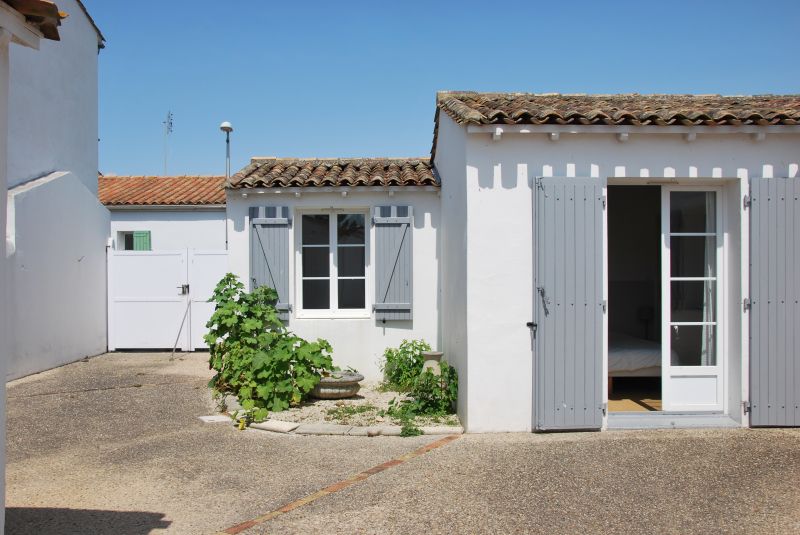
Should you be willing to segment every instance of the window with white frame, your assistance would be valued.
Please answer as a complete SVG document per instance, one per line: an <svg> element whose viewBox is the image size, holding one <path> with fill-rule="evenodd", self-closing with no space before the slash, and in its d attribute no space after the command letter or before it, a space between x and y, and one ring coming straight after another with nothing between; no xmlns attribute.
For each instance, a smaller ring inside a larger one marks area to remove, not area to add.
<svg viewBox="0 0 800 535"><path fill-rule="evenodd" d="M366 311L366 215L362 213L318 213L316 214L302 214L301 220L301 309L308 311Z"/></svg>

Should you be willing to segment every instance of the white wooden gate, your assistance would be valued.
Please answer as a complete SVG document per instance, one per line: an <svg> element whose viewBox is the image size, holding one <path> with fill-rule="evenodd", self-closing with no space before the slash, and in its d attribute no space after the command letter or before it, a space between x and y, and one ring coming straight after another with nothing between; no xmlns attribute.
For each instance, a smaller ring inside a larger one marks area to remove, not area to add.
<svg viewBox="0 0 800 535"><path fill-rule="evenodd" d="M162 251L122 251L110 250L108 257L108 350L127 349L171 349L177 343L177 347L185 351L208 348L202 338L206 333L205 325L213 311L213 304L207 302L215 286L227 271L227 252L186 250Z"/></svg>

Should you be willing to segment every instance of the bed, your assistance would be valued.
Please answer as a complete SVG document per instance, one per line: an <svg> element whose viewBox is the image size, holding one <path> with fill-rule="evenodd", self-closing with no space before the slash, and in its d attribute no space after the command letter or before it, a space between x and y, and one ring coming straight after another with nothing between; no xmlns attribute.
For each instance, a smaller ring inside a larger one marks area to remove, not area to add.
<svg viewBox="0 0 800 535"><path fill-rule="evenodd" d="M661 343L643 339L619 333L610 333L609 337L608 368L609 377L661 377L662 348Z"/></svg>

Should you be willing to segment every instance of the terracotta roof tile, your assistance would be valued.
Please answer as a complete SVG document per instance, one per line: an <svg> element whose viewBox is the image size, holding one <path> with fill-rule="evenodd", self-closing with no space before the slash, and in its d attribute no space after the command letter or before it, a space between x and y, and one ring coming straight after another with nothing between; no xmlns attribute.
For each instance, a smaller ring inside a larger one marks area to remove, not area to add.
<svg viewBox="0 0 800 535"><path fill-rule="evenodd" d="M60 41L60 36L58 30L62 20L68 16L66 13L59 11L58 6L53 2L49 0L1 0L6 4L13 8L25 17L26 22L38 29L46 39Z"/></svg>
<svg viewBox="0 0 800 535"><path fill-rule="evenodd" d="M352 186L439 186L439 181L428 158L411 159L385 158L343 159L296 159L274 158L255 158L250 164L232 176L228 187L234 189L247 188L299 187Z"/></svg>
<svg viewBox="0 0 800 535"><path fill-rule="evenodd" d="M198 205L224 205L226 201L224 189L225 176L100 176L98 183L98 197L104 205L111 206Z"/></svg>
<svg viewBox="0 0 800 535"><path fill-rule="evenodd" d="M585 95L509 93L440 92L437 95L437 109L445 112L459 124L528 124L623 125L641 126L646 125L708 126L725 125L800 125L800 95L769 95L747 96L639 94Z"/></svg>

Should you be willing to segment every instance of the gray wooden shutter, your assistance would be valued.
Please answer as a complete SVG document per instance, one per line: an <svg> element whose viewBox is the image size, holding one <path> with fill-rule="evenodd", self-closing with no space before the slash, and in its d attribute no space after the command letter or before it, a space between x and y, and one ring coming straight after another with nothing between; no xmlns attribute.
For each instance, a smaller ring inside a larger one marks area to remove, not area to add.
<svg viewBox="0 0 800 535"><path fill-rule="evenodd" d="M750 235L750 399L751 413L750 422L752 426L800 426L800 297L800 184L800 180L789 178L755 178L750 181L751 194Z"/></svg>
<svg viewBox="0 0 800 535"><path fill-rule="evenodd" d="M281 319L288 320L291 307L289 297L289 229L291 225L291 220L288 207L265 206L265 207L250 207L251 237L251 289L266 285L276 290L278 297L277 309L279 310Z"/></svg>
<svg viewBox="0 0 800 535"><path fill-rule="evenodd" d="M376 275L376 291L373 309L377 320L412 320L412 273L413 269L412 258L413 211L411 206L378 206L373 209L373 223L375 227Z"/></svg>
<svg viewBox="0 0 800 535"><path fill-rule="evenodd" d="M602 400L602 329L605 306L603 299L603 283L602 228L604 201L600 180L583 178L537 178L534 193L535 240L534 248L535 274L534 278L535 392L535 427L540 430L585 429L599 429L602 424L603 409Z"/></svg>

